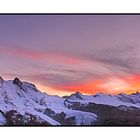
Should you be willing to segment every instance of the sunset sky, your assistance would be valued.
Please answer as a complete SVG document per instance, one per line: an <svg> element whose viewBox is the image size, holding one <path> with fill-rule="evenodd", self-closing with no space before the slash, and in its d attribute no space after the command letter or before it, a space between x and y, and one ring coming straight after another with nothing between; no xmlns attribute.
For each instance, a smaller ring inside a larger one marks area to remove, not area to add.
<svg viewBox="0 0 140 140"><path fill-rule="evenodd" d="M45 91L49 94L66 95L78 91L87 94L94 94L98 92L104 92L108 94L117 94L122 92L129 93L135 92L140 90L140 15L37 15L0 15L0 75L5 79L14 79L14 77L18 77L23 81L28 81L35 84L41 91Z"/></svg>

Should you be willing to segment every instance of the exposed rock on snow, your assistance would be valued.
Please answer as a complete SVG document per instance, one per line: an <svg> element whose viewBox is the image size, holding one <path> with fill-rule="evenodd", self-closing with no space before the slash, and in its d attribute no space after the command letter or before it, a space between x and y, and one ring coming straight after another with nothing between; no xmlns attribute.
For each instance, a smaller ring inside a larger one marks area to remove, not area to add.
<svg viewBox="0 0 140 140"><path fill-rule="evenodd" d="M22 82L17 78L16 77L13 81L13 84L18 85L16 86L22 87Z"/></svg>
<svg viewBox="0 0 140 140"><path fill-rule="evenodd" d="M0 75L0 84L3 84L4 80Z"/></svg>
<svg viewBox="0 0 140 140"><path fill-rule="evenodd" d="M7 124L7 120L5 115L0 109L0 125L6 125Z"/></svg>

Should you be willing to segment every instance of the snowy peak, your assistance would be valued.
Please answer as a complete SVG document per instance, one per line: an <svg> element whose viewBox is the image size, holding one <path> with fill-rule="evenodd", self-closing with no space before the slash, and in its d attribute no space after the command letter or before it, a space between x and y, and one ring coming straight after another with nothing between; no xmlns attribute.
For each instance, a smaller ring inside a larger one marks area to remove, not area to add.
<svg viewBox="0 0 140 140"><path fill-rule="evenodd" d="M74 92L76 93L72 94L78 97L81 97L83 94L79 92Z"/></svg>
<svg viewBox="0 0 140 140"><path fill-rule="evenodd" d="M34 84L26 82L22 82L22 84L25 89L29 89L34 91L37 92L38 90Z"/></svg>
<svg viewBox="0 0 140 140"><path fill-rule="evenodd" d="M79 92L75 92L77 93L71 94L72 95L65 97L68 99L73 100L80 99L78 100L83 100L83 96L82 98L83 95Z"/></svg>
<svg viewBox="0 0 140 140"><path fill-rule="evenodd" d="M26 92L30 90L32 90L36 92L38 91L38 90L34 84L26 82L22 82L19 78L16 77L13 81L13 84L17 86L21 89Z"/></svg>
<svg viewBox="0 0 140 140"><path fill-rule="evenodd" d="M94 95L86 95L79 92L74 92L76 93L69 95L71 96L65 96L65 98L72 100L92 100L94 98L98 97L99 98L103 98L109 96L111 96L104 93L98 93Z"/></svg>

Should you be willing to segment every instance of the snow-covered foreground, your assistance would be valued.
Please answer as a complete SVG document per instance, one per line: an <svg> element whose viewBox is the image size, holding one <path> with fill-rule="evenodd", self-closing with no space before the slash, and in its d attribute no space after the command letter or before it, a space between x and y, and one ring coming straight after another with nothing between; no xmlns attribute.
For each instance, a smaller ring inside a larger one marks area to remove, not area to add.
<svg viewBox="0 0 140 140"><path fill-rule="evenodd" d="M16 110L21 116L26 116L27 113L31 114L31 115L40 117L40 120L45 121L50 125L61 125L66 124L70 125L72 121L73 126L74 125L94 125L98 119L98 116L94 113L77 110L73 110L67 106L67 104L71 104L75 102L82 104L87 104L91 102L93 103L100 104L104 104L112 106L118 106L122 105L127 106L132 106L140 108L140 95L139 93L130 95L123 94L115 95L107 95L102 93L94 95L84 95L78 92L64 98L57 96L48 95L47 93L43 93L38 90L33 84L25 82L21 82L17 77L13 80L4 81L0 76L0 110L5 114L10 111L12 110ZM6 119L4 115L0 112L0 125L4 125L6 123ZM51 112L49 112L45 113L46 109ZM64 121L65 123L62 122Z"/></svg>

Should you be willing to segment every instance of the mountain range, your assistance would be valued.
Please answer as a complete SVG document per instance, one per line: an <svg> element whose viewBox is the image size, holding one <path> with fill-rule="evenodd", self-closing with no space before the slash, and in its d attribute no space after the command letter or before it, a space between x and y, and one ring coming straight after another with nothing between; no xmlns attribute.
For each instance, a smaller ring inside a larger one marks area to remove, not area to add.
<svg viewBox="0 0 140 140"><path fill-rule="evenodd" d="M140 92L129 94L122 93L117 95L111 95L103 93L99 93L92 95L87 95L77 92L68 96L61 97L44 93L38 90L34 84L26 82L24 82L17 78L13 80L5 80L0 76L0 125L13 126L54 126L109 126L140 125Z"/></svg>

